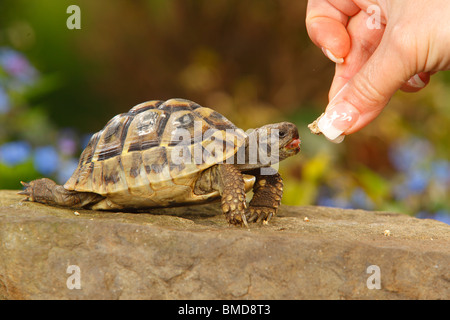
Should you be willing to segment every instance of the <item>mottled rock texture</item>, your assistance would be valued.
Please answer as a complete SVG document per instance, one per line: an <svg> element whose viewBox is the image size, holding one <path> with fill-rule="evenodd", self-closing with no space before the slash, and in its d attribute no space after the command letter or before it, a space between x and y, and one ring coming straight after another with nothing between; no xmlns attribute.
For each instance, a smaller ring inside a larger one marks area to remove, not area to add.
<svg viewBox="0 0 450 320"><path fill-rule="evenodd" d="M266 226L251 224L249 230L228 225L220 212L219 204L153 210L149 213L119 213L78 210L79 216L72 210L50 207L35 203L21 201L14 191L0 191L0 299L450 299L450 226L433 220L421 220L394 213L335 209L320 207L298 207L282 206L279 215ZM69 289L66 281L75 284L73 276L78 276L81 289ZM378 275L381 282L381 289L369 289L366 283L375 284ZM370 265L378 266L381 274L367 271ZM80 272L68 270L74 264ZM384 234L385 230L390 230L390 237Z"/></svg>

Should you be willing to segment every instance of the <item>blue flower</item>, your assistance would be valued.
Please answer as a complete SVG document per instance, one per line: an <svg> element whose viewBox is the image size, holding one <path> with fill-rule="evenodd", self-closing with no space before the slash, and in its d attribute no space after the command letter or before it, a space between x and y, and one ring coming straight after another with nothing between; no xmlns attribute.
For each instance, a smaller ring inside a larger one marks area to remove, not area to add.
<svg viewBox="0 0 450 320"><path fill-rule="evenodd" d="M58 154L55 148L51 146L46 146L42 147L36 148L34 156L34 166L41 174L45 175L49 175L55 172L58 168L59 163L60 159Z"/></svg>
<svg viewBox="0 0 450 320"><path fill-rule="evenodd" d="M438 161L434 161L431 165L432 175L433 177L439 184L446 185L450 183L450 162L445 160L436 160Z"/></svg>
<svg viewBox="0 0 450 320"><path fill-rule="evenodd" d="M330 197L323 196L319 198L318 197L317 204L318 206L333 207L335 206L334 199Z"/></svg>
<svg viewBox="0 0 450 320"><path fill-rule="evenodd" d="M374 205L373 203L366 193L362 188L357 187L353 190L350 201L352 205L356 208L365 209L373 209Z"/></svg>
<svg viewBox="0 0 450 320"><path fill-rule="evenodd" d="M446 210L441 210L437 212L436 211L434 218L434 219L445 223L450 225L450 212Z"/></svg>
<svg viewBox="0 0 450 320"><path fill-rule="evenodd" d="M412 193L422 193L427 187L429 183L430 177L430 175L426 172L422 170L418 170L411 172L405 184L405 187Z"/></svg>
<svg viewBox="0 0 450 320"><path fill-rule="evenodd" d="M61 164L57 174L57 182L61 184L64 184L71 177L78 165L78 160L73 158L72 159L65 161Z"/></svg>
<svg viewBox="0 0 450 320"><path fill-rule="evenodd" d="M389 157L391 162L396 169L403 172L407 172L416 168L421 164L425 162L425 157L432 155L433 149L431 143L427 140L414 137L410 139L406 140L400 140L392 144L389 151Z"/></svg>
<svg viewBox="0 0 450 320"><path fill-rule="evenodd" d="M93 135L94 134L90 133L88 134L84 134L81 139L81 148L84 149L85 149Z"/></svg>
<svg viewBox="0 0 450 320"><path fill-rule="evenodd" d="M10 108L10 100L5 90L1 85L0 88L0 114L8 112Z"/></svg>
<svg viewBox="0 0 450 320"><path fill-rule="evenodd" d="M0 161L6 164L11 166L25 162L28 158L30 154L31 150L30 146L27 142L23 141L18 141L14 142L4 143L0 148Z"/></svg>
<svg viewBox="0 0 450 320"><path fill-rule="evenodd" d="M334 207L348 209L352 208L351 204L346 200L342 198L338 197L334 197L334 198L326 196L321 196L317 201L317 205L321 206L330 207Z"/></svg>
<svg viewBox="0 0 450 320"><path fill-rule="evenodd" d="M450 212L445 210L439 210L438 212L432 213L424 211L421 211L417 213L416 217L420 219L432 219L440 221L450 225Z"/></svg>

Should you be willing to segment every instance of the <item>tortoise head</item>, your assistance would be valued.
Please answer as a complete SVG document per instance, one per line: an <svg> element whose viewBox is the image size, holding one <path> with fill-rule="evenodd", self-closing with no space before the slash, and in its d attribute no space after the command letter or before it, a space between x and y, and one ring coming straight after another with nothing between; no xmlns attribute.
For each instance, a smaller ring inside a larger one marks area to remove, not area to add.
<svg viewBox="0 0 450 320"><path fill-rule="evenodd" d="M237 152L236 159L237 159L236 166L241 170L250 170L270 166L298 153L300 150L300 141L298 131L296 126L289 122L280 122L282 123L269 124L247 132L247 137L245 143L240 150L245 152ZM244 161L241 160L240 155L245 155Z"/></svg>
<svg viewBox="0 0 450 320"><path fill-rule="evenodd" d="M300 142L298 130L295 124L288 122L282 122L280 123L270 124L263 126L256 130L258 133L260 146L265 143L268 143L267 152L267 156L272 158L272 163L276 163L296 154L300 151ZM264 136L268 136L265 142Z"/></svg>

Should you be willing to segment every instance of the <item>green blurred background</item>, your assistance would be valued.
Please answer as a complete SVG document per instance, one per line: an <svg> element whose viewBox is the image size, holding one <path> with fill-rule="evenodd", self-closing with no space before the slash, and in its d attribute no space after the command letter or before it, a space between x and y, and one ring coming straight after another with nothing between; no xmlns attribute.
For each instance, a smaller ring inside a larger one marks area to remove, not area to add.
<svg viewBox="0 0 450 320"><path fill-rule="evenodd" d="M45 176L53 178L63 184L76 167L78 157L91 134L101 129L109 119L141 102L154 99L185 98L215 109L244 129L255 127L271 122L287 120L298 124L302 143L302 154L282 162L280 169L285 181L284 203L294 205L318 205L375 210L392 210L424 218L434 218L450 224L450 166L448 149L450 118L450 76L447 71L436 74L427 88L416 94L397 93L381 116L373 123L358 133L346 138L344 143L336 145L321 137L310 134L307 125L323 112L335 66L309 40L305 27L306 1L290 0L158 0L114 1L2 0L0 4L0 189L20 189L19 181ZM81 8L81 30L69 30L66 25L68 6L74 4Z"/></svg>

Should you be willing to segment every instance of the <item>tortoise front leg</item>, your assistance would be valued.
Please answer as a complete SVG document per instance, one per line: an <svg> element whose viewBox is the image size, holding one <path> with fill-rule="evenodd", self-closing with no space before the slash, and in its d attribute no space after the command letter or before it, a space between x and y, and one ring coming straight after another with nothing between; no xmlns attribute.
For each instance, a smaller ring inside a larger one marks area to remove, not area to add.
<svg viewBox="0 0 450 320"><path fill-rule="evenodd" d="M245 213L246 205L245 186L244 179L240 171L232 165L228 164L219 164L217 167L219 186L219 192L221 196L221 208L229 224L240 225L244 224L247 228L248 226Z"/></svg>
<svg viewBox="0 0 450 320"><path fill-rule="evenodd" d="M276 214L280 205L283 192L283 183L280 174L273 168L273 174L266 175L262 175L258 172L253 172L256 178L256 179L253 189L254 194L246 214L248 222L256 222L263 221L264 225Z"/></svg>
<svg viewBox="0 0 450 320"><path fill-rule="evenodd" d="M37 202L50 205L74 208L80 208L94 204L103 199L104 197L95 193L71 191L67 190L62 186L47 178L41 178L28 183L22 182L21 183L26 189L18 193L18 194L27 196L26 200Z"/></svg>

